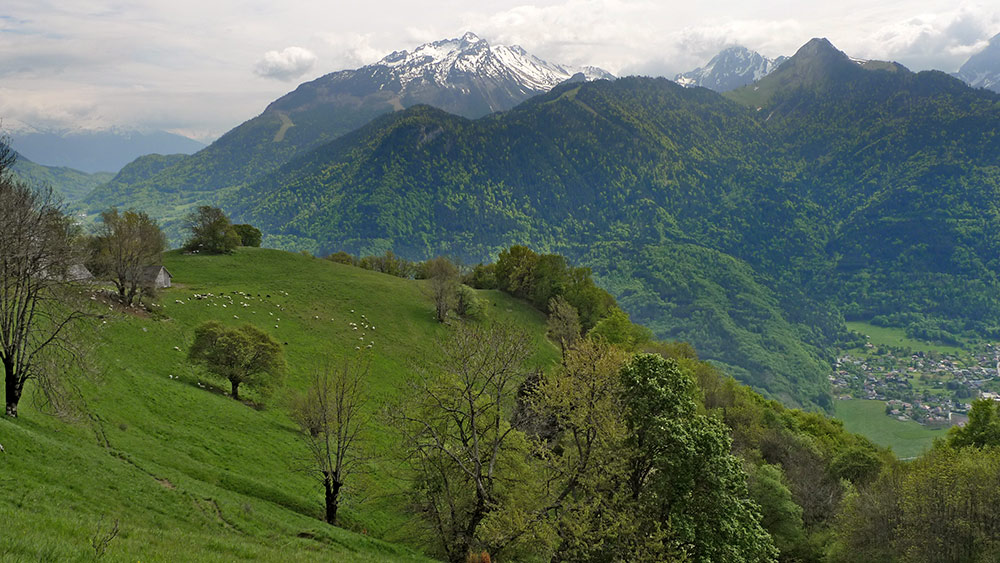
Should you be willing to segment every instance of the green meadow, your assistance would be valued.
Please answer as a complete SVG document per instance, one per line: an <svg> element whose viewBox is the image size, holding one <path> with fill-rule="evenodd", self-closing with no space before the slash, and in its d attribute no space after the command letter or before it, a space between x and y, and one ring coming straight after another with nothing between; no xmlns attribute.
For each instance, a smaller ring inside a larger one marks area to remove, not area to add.
<svg viewBox="0 0 1000 563"><path fill-rule="evenodd" d="M916 352L936 352L944 354L958 354L963 350L959 347L928 342L907 337L905 329L896 327L883 327L864 322L846 322L848 329L868 336L870 343L876 346L887 346L907 348Z"/></svg>
<svg viewBox="0 0 1000 563"><path fill-rule="evenodd" d="M109 542L103 561L228 561L250 559L280 561L422 561L420 537L406 514L397 441L379 416L405 397L407 377L434 367L440 339L450 330L436 322L424 284L300 255L271 250L242 248L230 256L194 256L171 252L164 258L175 285L161 294L156 314L141 316L110 311L105 321L97 321L88 348L89 375L76 379L84 405L74 421L41 413L27 393L18 420L0 420L0 441L8 452L0 455L0 561L93 561L101 541L118 521L119 533ZM304 469L305 449L285 408L290 391L304 388L313 372L362 354L370 361L371 459L364 474L346 484L341 529L322 522L322 488ZM229 399L227 382L212 379L185 358L195 327L208 319L234 325L253 323L282 343L289 368L283 387L265 398L248 388L244 403ZM530 331L538 347L532 363L543 368L556 363L559 351L544 338L544 316L522 302L495 291L481 291L490 319L516 322Z"/></svg>
<svg viewBox="0 0 1000 563"><path fill-rule="evenodd" d="M901 459L916 457L929 449L935 438L947 436L947 430L930 428L911 420L903 421L885 415L885 401L859 399L835 400L835 416L843 421L846 431L863 435L879 445L892 448L893 452Z"/></svg>

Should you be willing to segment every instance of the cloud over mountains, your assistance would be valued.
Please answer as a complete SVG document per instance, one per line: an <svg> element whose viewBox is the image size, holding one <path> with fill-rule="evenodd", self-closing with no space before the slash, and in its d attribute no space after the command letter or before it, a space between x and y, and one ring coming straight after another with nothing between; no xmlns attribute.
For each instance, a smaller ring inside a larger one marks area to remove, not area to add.
<svg viewBox="0 0 1000 563"><path fill-rule="evenodd" d="M259 76L285 81L290 81L300 77L313 68L318 57L307 49L295 46L290 46L280 51L273 50L265 53L263 57L255 65L254 72Z"/></svg>

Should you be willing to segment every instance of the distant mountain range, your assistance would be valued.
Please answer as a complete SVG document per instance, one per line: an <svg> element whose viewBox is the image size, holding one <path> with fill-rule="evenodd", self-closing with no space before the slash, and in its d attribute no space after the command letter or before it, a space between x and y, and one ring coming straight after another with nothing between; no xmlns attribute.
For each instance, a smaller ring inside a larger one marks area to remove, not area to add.
<svg viewBox="0 0 1000 563"><path fill-rule="evenodd" d="M725 49L716 55L703 67L675 75L674 81L685 87L703 87L719 92L728 92L750 84L763 78L778 68L788 57L780 56L775 59L769 59L745 47L736 45ZM987 89L1000 93L1000 33L992 38L985 49L971 56L953 75L973 87ZM848 57L858 65L894 65L899 64Z"/></svg>
<svg viewBox="0 0 1000 563"><path fill-rule="evenodd" d="M358 69L338 71L304 84L270 104L260 115L231 130L204 150L164 168L139 162L127 175L118 177L86 198L84 205L93 212L113 205L122 206L142 204L167 219L177 219L171 213L195 200L211 200L219 190L238 186L274 169L297 156L360 127L380 115L420 104L429 104L454 114L473 118L508 109L563 82L614 77L595 67L574 67L542 61L517 46L493 45L469 32L462 37L425 44L411 51L396 51L376 63ZM138 177L137 168L150 172L150 176Z"/></svg>
<svg viewBox="0 0 1000 563"><path fill-rule="evenodd" d="M974 87L987 89L1000 93L1000 33L991 39L988 45L983 51L971 56L967 62L962 65L956 75L959 78Z"/></svg>
<svg viewBox="0 0 1000 563"><path fill-rule="evenodd" d="M547 62L528 53L519 46L492 45L470 32L460 38L438 41L422 45L411 51L397 51L377 62L358 69L335 72L306 83L269 105L265 112L284 112L290 116L321 105L341 105L348 97L362 105L379 103L397 110L419 104L428 104L458 115L473 118L510 108L532 96L542 93L567 80L589 80L614 78L610 73L595 67L575 67Z"/></svg>
<svg viewBox="0 0 1000 563"><path fill-rule="evenodd" d="M913 73L897 63L853 60L824 39L814 39L762 80L722 96L702 89L684 89L664 80L632 79L563 85L492 118L471 121L422 106L385 116L223 196L221 203L239 219L257 224L268 233L268 244L323 253L341 249L357 253L379 253L390 248L413 259L444 252L471 260L487 258L504 245L517 242L560 252L590 267L633 316L663 337L690 340L709 358L728 365L731 373L789 404L829 405L825 381L832 345L846 337L841 315L864 320L880 315L918 334L991 333L1000 317L1000 240L1000 179L990 166L999 159L997 95L976 90L938 71Z"/></svg>
<svg viewBox="0 0 1000 563"><path fill-rule="evenodd" d="M180 153L191 154L205 147L203 143L178 135L163 131L143 132L124 130L110 130L100 131L40 130L26 128L10 130L11 144L20 154L36 163L48 166L71 168L88 173L105 172L116 173L124 166L139 157L150 153L169 154Z"/></svg>
<svg viewBox="0 0 1000 563"><path fill-rule="evenodd" d="M766 58L758 53L741 46L733 46L725 49L715 56L704 66L675 76L674 81L685 87L704 87L719 92L725 92L745 86L766 76L779 67L788 58L783 56L773 59Z"/></svg>
<svg viewBox="0 0 1000 563"><path fill-rule="evenodd" d="M703 88L683 88L667 80L634 78L575 83L571 74L569 80L506 111L475 120L416 102L417 93L444 101L463 88L487 111L484 81L470 78L472 60L492 70L498 51L468 36L389 56L366 71L343 71L303 85L195 156L143 157L85 200L94 211L113 205L142 207L161 218L177 237L179 216L196 204L213 203L266 231L265 245L323 253L339 250L376 255L390 249L412 260L445 253L470 261L489 259L503 246L518 243L563 254L590 268L628 312L663 338L687 340L734 375L787 404L831 408L827 376L835 346L852 343L842 320L879 317L916 335L1000 335L1000 177L991 165L1000 160L998 96L936 71L913 73L897 63L853 60L824 39L813 39L761 80L721 95ZM486 76L526 76L525 63ZM454 106L471 112L471 101Z"/></svg>

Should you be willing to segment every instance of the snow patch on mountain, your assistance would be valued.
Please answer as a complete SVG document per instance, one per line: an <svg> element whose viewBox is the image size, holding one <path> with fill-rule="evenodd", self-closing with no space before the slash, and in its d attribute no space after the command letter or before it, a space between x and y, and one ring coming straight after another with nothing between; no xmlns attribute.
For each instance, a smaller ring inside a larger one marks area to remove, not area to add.
<svg viewBox="0 0 1000 563"><path fill-rule="evenodd" d="M971 56L959 69L955 76L964 81L972 87L988 89L1000 93L1000 33L991 39L987 47L982 51Z"/></svg>
<svg viewBox="0 0 1000 563"><path fill-rule="evenodd" d="M720 92L736 89L756 81L768 75L780 66L788 58L783 56L776 59L767 58L742 46L734 46L723 50L709 61L704 67L700 67L691 71L676 75L675 82L686 87L704 87Z"/></svg>
<svg viewBox="0 0 1000 563"><path fill-rule="evenodd" d="M403 94L413 83L422 84L431 83L446 87L454 83L456 78L464 78L473 75L479 78L490 78L516 81L529 91L546 91L581 72L587 80L607 78L612 80L614 75L595 67L577 67L547 62L528 53L521 46L491 45L485 40L470 32L460 38L443 40L422 45L411 51L396 51L377 62L362 68L358 72L370 72L374 75L381 67L390 70L390 80L398 80Z"/></svg>

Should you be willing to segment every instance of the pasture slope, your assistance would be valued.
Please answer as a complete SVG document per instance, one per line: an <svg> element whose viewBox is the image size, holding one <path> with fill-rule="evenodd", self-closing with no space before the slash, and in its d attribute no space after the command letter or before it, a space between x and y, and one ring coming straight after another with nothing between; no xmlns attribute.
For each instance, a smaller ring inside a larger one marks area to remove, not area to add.
<svg viewBox="0 0 1000 563"><path fill-rule="evenodd" d="M304 388L312 372L356 354L367 354L371 362L369 407L374 415L399 396L407 376L434 363L438 340L448 330L433 319L433 309L421 282L405 280L306 256L271 250L243 248L228 256L187 256L173 251L164 258L175 285L160 296L161 314L142 316L112 312L96 325L88 356L92 375L77 380L85 407L74 422L44 414L26 396L19 420L0 420L0 439L7 451L0 458L0 561L94 561L101 541L118 521L119 531L100 559L112 561L216 561L249 560L425 561L404 509L394 452L399 446L376 415L372 428L375 453L362 494L359 479L345 488L349 503L341 510L343 529L322 523L322 495L318 483L300 469L305 450L285 409L290 391ZM229 399L225 382L209 379L185 358L195 326L211 318L230 325L253 323L283 343L289 368L283 387L267 398L248 390L246 404ZM557 361L558 351L544 338L544 317L526 304L495 291L482 291L491 318L517 322L535 337L538 352L532 362L544 367Z"/></svg>

